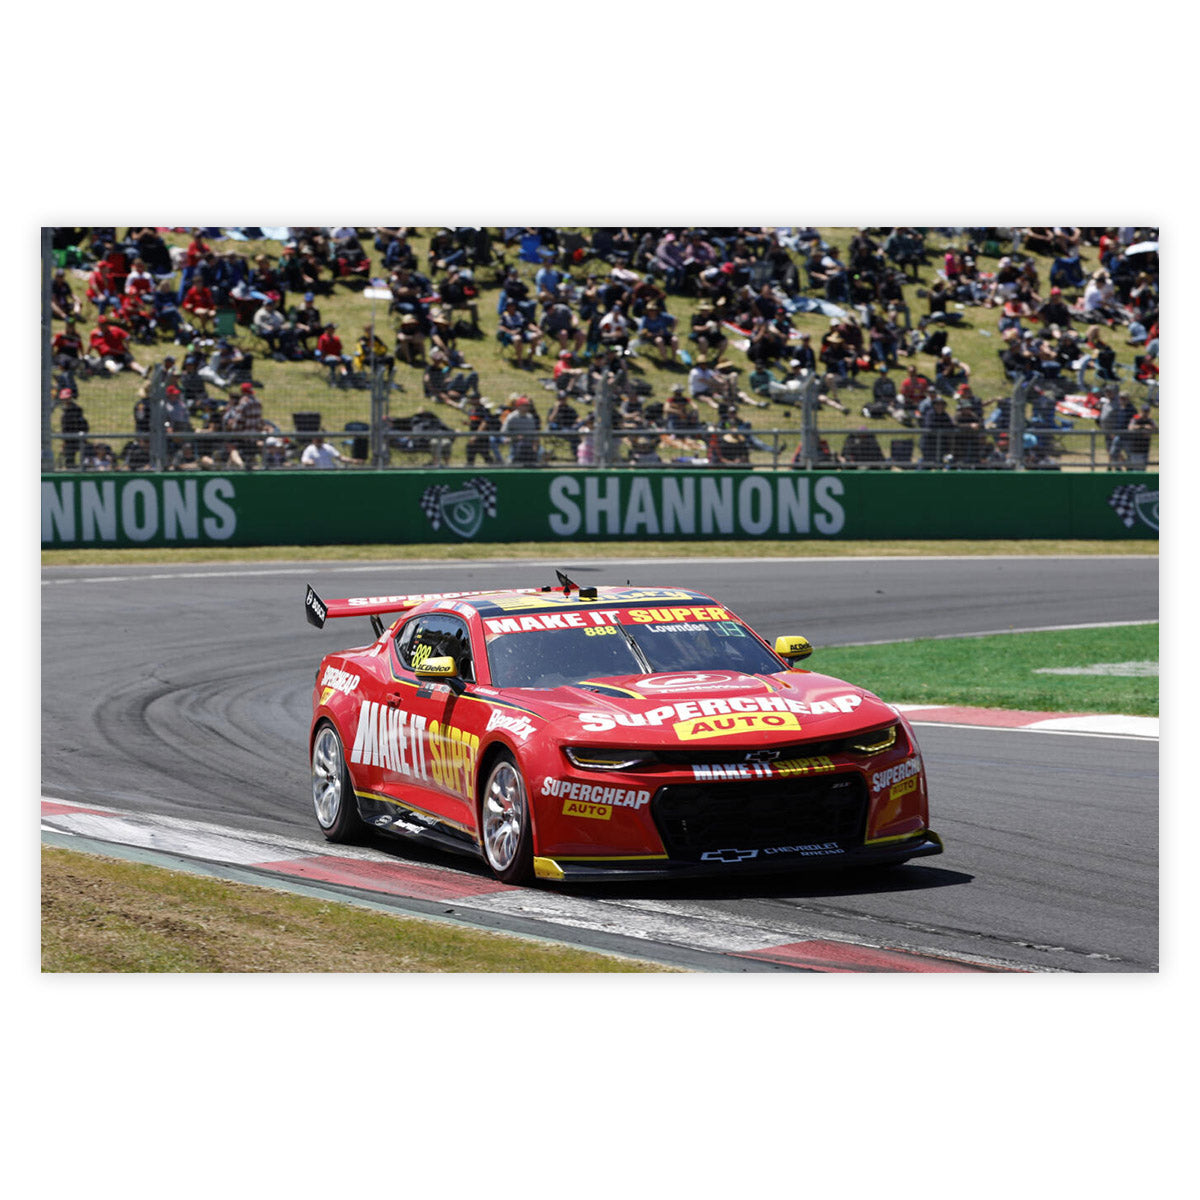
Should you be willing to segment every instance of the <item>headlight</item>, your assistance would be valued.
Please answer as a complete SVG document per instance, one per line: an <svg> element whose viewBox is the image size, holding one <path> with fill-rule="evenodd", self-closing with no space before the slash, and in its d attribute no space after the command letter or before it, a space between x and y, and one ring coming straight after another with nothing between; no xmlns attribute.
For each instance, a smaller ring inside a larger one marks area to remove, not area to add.
<svg viewBox="0 0 1200 1200"><path fill-rule="evenodd" d="M657 759L653 752L622 749L605 749L569 746L564 748L564 753L573 766L585 770L624 770L651 764Z"/></svg>
<svg viewBox="0 0 1200 1200"><path fill-rule="evenodd" d="M897 726L893 725L884 729L863 734L848 742L849 749L855 752L866 754L875 754L889 749L895 745L897 737Z"/></svg>

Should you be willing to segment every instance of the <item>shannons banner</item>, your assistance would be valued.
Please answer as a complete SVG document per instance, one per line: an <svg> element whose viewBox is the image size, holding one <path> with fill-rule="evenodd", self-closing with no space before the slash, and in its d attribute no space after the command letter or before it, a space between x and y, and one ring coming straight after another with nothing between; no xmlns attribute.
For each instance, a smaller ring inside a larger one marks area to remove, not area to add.
<svg viewBox="0 0 1200 1200"><path fill-rule="evenodd" d="M467 471L97 475L57 474L42 477L42 542L43 548L226 545L230 546L383 543L473 543L572 540L845 539L1158 538L1158 475L1071 474L1054 472L813 472L765 473L695 470L556 472L499 470L484 475Z"/></svg>

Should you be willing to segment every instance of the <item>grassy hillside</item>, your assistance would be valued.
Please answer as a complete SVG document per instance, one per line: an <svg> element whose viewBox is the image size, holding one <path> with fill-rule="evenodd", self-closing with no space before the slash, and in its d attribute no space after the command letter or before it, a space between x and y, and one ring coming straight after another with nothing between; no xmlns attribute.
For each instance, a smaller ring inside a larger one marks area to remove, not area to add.
<svg viewBox="0 0 1200 1200"><path fill-rule="evenodd" d="M317 362L276 362L259 352L253 373L262 383L263 414L289 432L294 411L317 411L326 430L342 430L347 422L369 420L369 392L330 388L324 371ZM496 338L498 294L493 267L477 272L482 339L460 339L457 346L480 376L482 393L499 407L513 392L527 393L543 414L553 398L539 381L551 375L553 357L539 358L535 370L519 370ZM961 325L950 331L949 342L955 356L970 365L973 386L988 411L995 399L1012 391L999 362L998 308L966 308ZM127 434L133 427L132 412L141 379L126 371L118 376L80 382L80 399L93 434ZM394 321L385 302L364 298L361 284L336 283L334 296L317 298L324 320L335 320L348 353L372 318L390 348ZM398 363L389 414L402 417L428 406L423 396L421 367ZM918 292L933 281L945 247L966 243L930 231L926 238L931 264L921 269L919 281L905 284L905 297L915 322L929 308ZM845 415L822 408L820 427L838 449L838 434L868 424L859 412L868 394L866 388L844 388L840 396L850 411ZM742 410L756 430L781 429L789 432L780 439L786 463L799 443L799 420L789 407ZM631 362L631 372L652 385L653 399L664 400L674 385L686 383L686 366L664 367L643 354ZM667 301L683 343L697 299L673 295ZM278 257L280 242L223 242L213 242L214 250L231 247L250 258L260 252ZM830 321L819 313L794 315L795 328L810 332L816 348ZM180 349L165 342L154 346L133 346L135 357L147 367ZM822 228L822 236L841 250L843 262L855 229ZM427 258L431 228L410 237L421 270L431 274ZM530 284L537 267L517 259L517 245L506 248L495 245ZM1136 349L1126 345L1122 330L1114 330L1110 339L1121 363L1130 364ZM608 273L608 265L592 259L571 270L573 277ZM466 416L443 406L437 413L451 428L466 429ZM741 385L752 368L743 353L731 346L725 356L742 368ZM361 238L378 276L386 275L366 230ZM1043 295L1047 288L1051 256L1036 256ZM68 272L77 297L84 299L87 272ZM1099 265L1096 247L1083 248L1084 272ZM932 380L934 357L920 354L913 360ZM95 324L95 310L85 300L84 339ZM263 347L243 329L237 341L245 347ZM189 233L166 233L171 244L187 245ZM396 465L421 465L426 458L396 456ZM457 442L453 462L464 462L464 443ZM981 270L995 270L996 259L982 258ZM889 422L869 422L875 431L894 426ZM759 452L754 461L769 464L772 456ZM1077 421L1076 428L1092 428L1093 422ZM124 444L110 436L115 451ZM702 408L702 419L714 414Z"/></svg>

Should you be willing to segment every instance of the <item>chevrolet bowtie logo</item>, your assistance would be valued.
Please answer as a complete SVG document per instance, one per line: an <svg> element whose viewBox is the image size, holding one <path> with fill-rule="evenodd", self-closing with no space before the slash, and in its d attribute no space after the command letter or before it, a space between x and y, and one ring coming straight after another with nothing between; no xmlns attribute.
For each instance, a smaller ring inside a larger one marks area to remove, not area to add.
<svg viewBox="0 0 1200 1200"><path fill-rule="evenodd" d="M721 849L721 850L705 852L700 856L703 861L715 861L727 863L736 862L756 858L758 850Z"/></svg>
<svg viewBox="0 0 1200 1200"><path fill-rule="evenodd" d="M767 749L748 752L744 757L744 761L749 762L768 762L773 761L779 758L781 751L777 749Z"/></svg>

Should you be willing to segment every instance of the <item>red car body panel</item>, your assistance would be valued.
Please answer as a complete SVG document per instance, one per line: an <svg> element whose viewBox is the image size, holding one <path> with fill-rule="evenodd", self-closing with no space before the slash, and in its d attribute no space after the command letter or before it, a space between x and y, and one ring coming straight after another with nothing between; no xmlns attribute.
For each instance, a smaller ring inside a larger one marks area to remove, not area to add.
<svg viewBox="0 0 1200 1200"><path fill-rule="evenodd" d="M367 597L321 602L310 588L305 607L315 625L330 617L370 616L381 632L370 644L325 656L315 676L310 742L325 721L339 733L362 821L380 829L480 854L480 789L498 751L507 750L519 767L529 797L535 875L550 880L686 875L892 862L941 851L941 840L930 831L925 771L911 726L899 712L869 692L829 676L788 666L757 634L711 597L685 589L630 588ZM549 687L497 686L492 663L503 654L520 662L522 645L555 647L555 638L499 643L526 634L576 630L560 644L575 647L641 629L687 640L690 632L730 637L730 647L771 661L769 671L686 669L583 678ZM411 623L425 617L446 618L469 633L471 679L420 679L401 653ZM621 770L567 758L568 749L579 755L653 756Z"/></svg>

